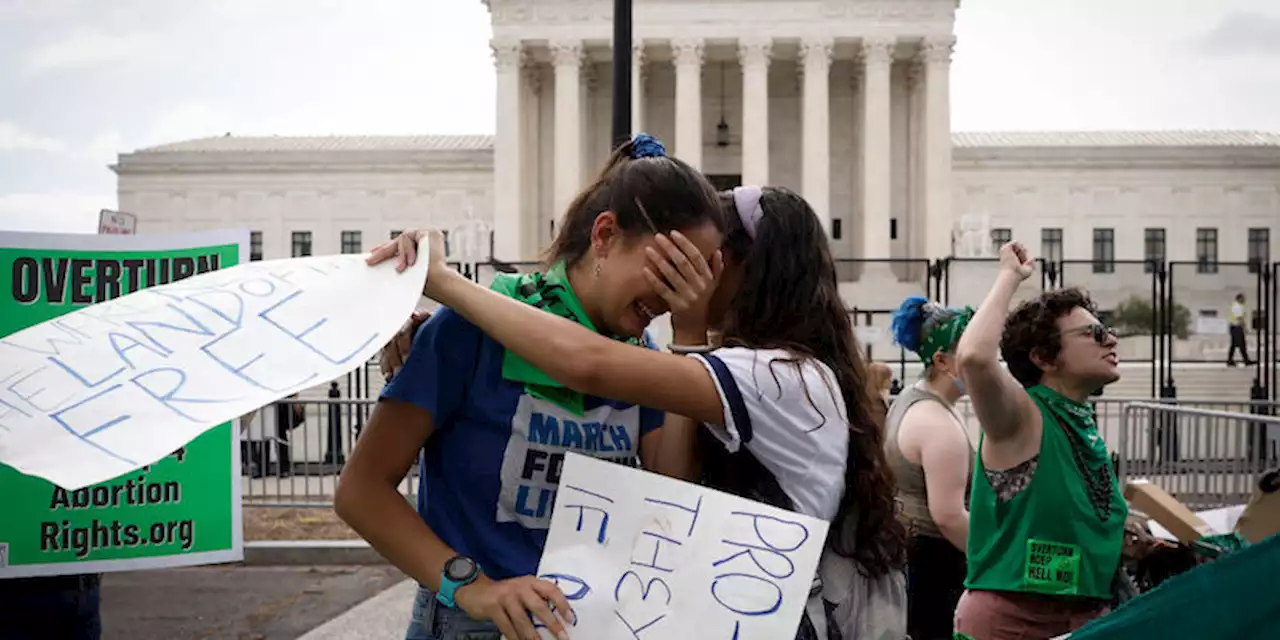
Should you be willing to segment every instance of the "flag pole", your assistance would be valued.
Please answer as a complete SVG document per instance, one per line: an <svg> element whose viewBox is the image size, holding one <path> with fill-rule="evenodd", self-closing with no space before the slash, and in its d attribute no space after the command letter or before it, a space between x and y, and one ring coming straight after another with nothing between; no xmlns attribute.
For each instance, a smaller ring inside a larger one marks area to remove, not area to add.
<svg viewBox="0 0 1280 640"><path fill-rule="evenodd" d="M612 133L613 149L631 140L632 133L631 129L632 49L632 0L614 0L613 30L612 93Z"/></svg>

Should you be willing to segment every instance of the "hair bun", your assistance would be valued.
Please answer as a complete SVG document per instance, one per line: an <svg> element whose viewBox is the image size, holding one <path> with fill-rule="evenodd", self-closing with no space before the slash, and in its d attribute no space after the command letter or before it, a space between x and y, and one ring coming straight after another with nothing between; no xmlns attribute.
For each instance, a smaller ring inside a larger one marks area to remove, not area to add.
<svg viewBox="0 0 1280 640"><path fill-rule="evenodd" d="M919 350L922 339L922 331L927 312L928 301L925 297L913 296L906 299L892 315L891 330L895 343L913 352Z"/></svg>
<svg viewBox="0 0 1280 640"><path fill-rule="evenodd" d="M662 142L655 138L645 133L641 133L636 135L631 142L631 147L630 158L635 159L654 157L666 157L666 151Z"/></svg>

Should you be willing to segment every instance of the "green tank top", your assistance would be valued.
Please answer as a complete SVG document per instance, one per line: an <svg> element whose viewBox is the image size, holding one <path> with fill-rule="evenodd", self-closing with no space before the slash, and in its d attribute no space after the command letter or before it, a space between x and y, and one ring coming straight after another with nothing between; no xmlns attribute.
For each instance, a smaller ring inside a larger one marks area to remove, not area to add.
<svg viewBox="0 0 1280 640"><path fill-rule="evenodd" d="M1104 443L1097 429L1092 407L1067 398L1046 387L1037 386L1027 390L1043 415L1043 434L1037 467L1028 485L1007 501L999 501L987 478L981 454L983 440L981 436L972 483L966 588L978 590L1009 591L1108 599L1122 550L1124 526L1128 511Z"/></svg>

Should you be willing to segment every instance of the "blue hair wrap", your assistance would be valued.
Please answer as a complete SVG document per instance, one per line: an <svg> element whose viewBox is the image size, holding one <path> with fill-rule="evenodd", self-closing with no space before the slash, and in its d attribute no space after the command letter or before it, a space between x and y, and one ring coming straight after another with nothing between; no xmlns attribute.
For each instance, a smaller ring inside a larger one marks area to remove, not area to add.
<svg viewBox="0 0 1280 640"><path fill-rule="evenodd" d="M891 331L895 342L901 346L913 352L918 350L921 342L923 325L925 317L924 306L929 302L926 298L919 296L913 296L906 299L892 315Z"/></svg>
<svg viewBox="0 0 1280 640"><path fill-rule="evenodd" d="M949 352L958 341L974 314L974 308L948 309L919 296L912 296L904 301L893 315L892 328L895 342L903 347L916 353L926 366L930 365L935 354L941 352Z"/></svg>
<svg viewBox="0 0 1280 640"><path fill-rule="evenodd" d="M654 157L666 157L666 151L664 146L661 141L645 133L640 133L635 136L631 143L631 147L630 158L635 159Z"/></svg>

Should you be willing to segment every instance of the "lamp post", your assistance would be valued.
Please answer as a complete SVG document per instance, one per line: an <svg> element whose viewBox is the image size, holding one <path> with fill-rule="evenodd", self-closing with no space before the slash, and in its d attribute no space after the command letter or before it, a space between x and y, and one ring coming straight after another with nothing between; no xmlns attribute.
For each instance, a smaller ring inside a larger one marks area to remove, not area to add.
<svg viewBox="0 0 1280 640"><path fill-rule="evenodd" d="M632 0L614 0L613 31L613 46L612 129L613 149L625 143L631 139L631 81L632 63L631 59L632 39Z"/></svg>

